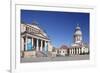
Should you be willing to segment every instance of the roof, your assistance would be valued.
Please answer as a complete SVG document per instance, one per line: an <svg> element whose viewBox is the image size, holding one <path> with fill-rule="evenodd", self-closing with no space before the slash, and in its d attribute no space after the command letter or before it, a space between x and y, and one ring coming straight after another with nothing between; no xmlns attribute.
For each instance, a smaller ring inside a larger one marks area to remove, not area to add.
<svg viewBox="0 0 100 73"><path fill-rule="evenodd" d="M78 31L75 31L74 35L82 35L82 32L80 30L76 30Z"/></svg>
<svg viewBox="0 0 100 73"><path fill-rule="evenodd" d="M81 48L83 46L80 44L74 44L70 47L73 48Z"/></svg>
<svg viewBox="0 0 100 73"><path fill-rule="evenodd" d="M79 25L78 23L76 29L75 27L75 31L74 35L82 35L81 28L80 29Z"/></svg>
<svg viewBox="0 0 100 73"><path fill-rule="evenodd" d="M69 48L65 45L63 45L59 48L62 49L67 49Z"/></svg>
<svg viewBox="0 0 100 73"><path fill-rule="evenodd" d="M43 32L43 35L48 36L45 30L41 27L40 26L36 21L33 21L32 24L24 23L26 22L21 21L21 24L25 24L26 25L34 28Z"/></svg>

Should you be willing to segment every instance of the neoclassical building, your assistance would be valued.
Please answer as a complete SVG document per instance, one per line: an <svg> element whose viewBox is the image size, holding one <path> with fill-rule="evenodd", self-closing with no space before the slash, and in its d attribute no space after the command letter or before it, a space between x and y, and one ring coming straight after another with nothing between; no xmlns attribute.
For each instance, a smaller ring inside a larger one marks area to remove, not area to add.
<svg viewBox="0 0 100 73"><path fill-rule="evenodd" d="M89 54L89 45L88 44L84 44L82 34L81 28L80 28L78 24L77 27L75 29L74 36L73 34L74 42L69 49L69 54L72 55L78 55L85 54Z"/></svg>
<svg viewBox="0 0 100 73"><path fill-rule="evenodd" d="M21 50L20 48L21 53L21 57L50 57L65 56L76 55L80 55L89 54L89 46L88 44L84 44L82 34L81 28L80 28L78 24L77 27L76 26L75 31L73 35L73 44L69 47L68 47L65 45L63 45L59 48L54 48L53 45L52 45L50 40L46 32L40 27L39 26L39 25L35 23L29 24L22 23L21 26L21 43L20 41L21 45Z"/></svg>
<svg viewBox="0 0 100 73"><path fill-rule="evenodd" d="M69 49L66 45L62 45L58 51L59 51L59 55L64 56L68 56L69 54Z"/></svg>
<svg viewBox="0 0 100 73"><path fill-rule="evenodd" d="M54 56L71 56L82 55L89 54L89 45L84 43L83 40L83 39L82 35L83 37L81 29L78 24L75 29L75 31L73 35L73 43L70 47L66 47L66 45L62 45L60 48L54 49L54 53L53 51Z"/></svg>
<svg viewBox="0 0 100 73"><path fill-rule="evenodd" d="M49 51L50 54L52 50L52 44L51 46L50 39L49 40L48 36L44 30L39 27L36 23L28 24L22 23L21 26L21 43L20 41L21 45L21 57L40 57L47 56Z"/></svg>

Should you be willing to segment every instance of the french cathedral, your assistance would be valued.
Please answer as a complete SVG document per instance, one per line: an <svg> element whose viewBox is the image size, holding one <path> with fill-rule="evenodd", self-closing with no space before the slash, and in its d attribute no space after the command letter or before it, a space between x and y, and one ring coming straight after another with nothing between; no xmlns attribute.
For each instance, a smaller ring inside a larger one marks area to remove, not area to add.
<svg viewBox="0 0 100 73"><path fill-rule="evenodd" d="M74 35L73 36L74 42L71 46L69 50L69 54L72 55L78 55L89 54L89 45L83 42L82 32L81 29L77 23L77 27L75 29Z"/></svg>

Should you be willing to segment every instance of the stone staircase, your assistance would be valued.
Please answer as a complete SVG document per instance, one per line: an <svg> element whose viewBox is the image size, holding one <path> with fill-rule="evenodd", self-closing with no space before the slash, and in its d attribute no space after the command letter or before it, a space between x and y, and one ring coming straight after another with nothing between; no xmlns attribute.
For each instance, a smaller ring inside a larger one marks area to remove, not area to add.
<svg viewBox="0 0 100 73"><path fill-rule="evenodd" d="M51 54L53 53L49 52L37 51L36 53L36 57L51 57L53 55Z"/></svg>
<svg viewBox="0 0 100 73"><path fill-rule="evenodd" d="M52 53L48 51L47 54L48 57L52 57Z"/></svg>
<svg viewBox="0 0 100 73"><path fill-rule="evenodd" d="M46 57L48 56L44 53L40 51L37 51L36 53L36 57Z"/></svg>

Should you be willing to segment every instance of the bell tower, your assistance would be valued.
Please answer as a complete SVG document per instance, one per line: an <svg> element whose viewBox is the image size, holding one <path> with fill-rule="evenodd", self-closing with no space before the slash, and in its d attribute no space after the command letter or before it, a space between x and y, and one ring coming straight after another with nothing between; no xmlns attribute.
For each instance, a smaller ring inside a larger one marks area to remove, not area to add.
<svg viewBox="0 0 100 73"><path fill-rule="evenodd" d="M82 32L79 26L79 25L78 23L75 29L74 36L74 43L77 44L81 44L82 42Z"/></svg>

